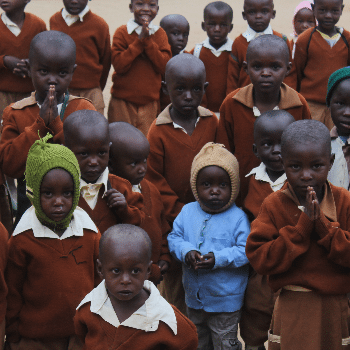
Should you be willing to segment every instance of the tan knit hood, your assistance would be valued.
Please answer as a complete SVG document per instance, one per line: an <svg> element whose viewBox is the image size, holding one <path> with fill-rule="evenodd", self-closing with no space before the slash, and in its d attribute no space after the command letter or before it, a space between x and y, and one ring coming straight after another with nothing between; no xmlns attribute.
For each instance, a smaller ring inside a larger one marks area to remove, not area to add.
<svg viewBox="0 0 350 350"><path fill-rule="evenodd" d="M211 142L205 144L199 153L195 157L192 163L191 172L191 177L190 179L192 191L196 200L201 204L198 197L196 184L199 171L205 167L210 166L216 166L220 167L225 170L228 174L230 178L231 182L231 196L229 201L224 207L219 210L219 212L224 211L232 205L236 199L238 195L240 187L239 172L239 167L238 162L235 156L230 152L226 149L224 145ZM216 214L218 211L215 211Z"/></svg>

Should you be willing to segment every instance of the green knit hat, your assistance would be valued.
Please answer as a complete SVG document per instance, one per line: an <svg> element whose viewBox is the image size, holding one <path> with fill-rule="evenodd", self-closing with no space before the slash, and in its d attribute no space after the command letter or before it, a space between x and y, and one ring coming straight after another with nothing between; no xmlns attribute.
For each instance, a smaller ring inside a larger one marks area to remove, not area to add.
<svg viewBox="0 0 350 350"><path fill-rule="evenodd" d="M333 93L336 88L342 80L350 79L350 66L348 66L340 69L334 72L330 77L328 81L326 103L329 108L330 105L330 101Z"/></svg>
<svg viewBox="0 0 350 350"><path fill-rule="evenodd" d="M48 143L46 142L53 136L48 133L44 138L36 141L29 150L26 166L26 171L25 175L26 179L26 193L28 197L35 209L36 214L40 222L44 224L48 224L53 227L64 228L68 227L75 209L77 207L80 195L80 170L78 162L73 152L66 147L61 145ZM71 210L67 216L62 220L58 222L49 219L44 213L41 206L40 197L40 189L43 178L49 171L57 168L61 168L67 171L72 177L74 185L73 205Z"/></svg>

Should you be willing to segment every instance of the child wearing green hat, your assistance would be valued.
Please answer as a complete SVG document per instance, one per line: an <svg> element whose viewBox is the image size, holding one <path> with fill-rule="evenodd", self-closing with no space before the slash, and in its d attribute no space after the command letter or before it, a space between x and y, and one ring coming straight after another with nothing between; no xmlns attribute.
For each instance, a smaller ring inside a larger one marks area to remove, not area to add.
<svg viewBox="0 0 350 350"><path fill-rule="evenodd" d="M349 190L350 168L350 147L349 143L350 135L350 67L345 67L334 72L329 78L326 102L330 112L332 120L335 126L331 130L331 140L332 152L335 156L333 165L328 175L328 180L333 184Z"/></svg>
<svg viewBox="0 0 350 350"><path fill-rule="evenodd" d="M98 252L100 233L86 212L77 206L80 194L80 170L76 157L69 149L61 145L46 143L53 136L49 135L35 142L29 151L26 166L26 193L32 204L22 217L9 241L9 258L5 275L8 287L6 322L6 349L51 349L64 350L71 349L78 350L83 348L75 334L73 320L75 309L81 300L99 281L95 268Z"/></svg>

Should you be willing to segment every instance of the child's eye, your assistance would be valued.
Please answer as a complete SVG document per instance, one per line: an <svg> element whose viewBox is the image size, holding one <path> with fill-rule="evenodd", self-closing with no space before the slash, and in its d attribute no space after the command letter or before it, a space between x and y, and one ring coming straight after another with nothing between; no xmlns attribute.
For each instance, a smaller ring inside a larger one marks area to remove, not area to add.
<svg viewBox="0 0 350 350"><path fill-rule="evenodd" d="M60 76L64 76L68 74L68 72L66 71L60 71L59 74Z"/></svg>
<svg viewBox="0 0 350 350"><path fill-rule="evenodd" d="M81 151L83 152L78 153L79 156L84 157L88 156L88 153L85 151Z"/></svg>
<svg viewBox="0 0 350 350"><path fill-rule="evenodd" d="M107 154L107 152L105 151L100 151L99 154L99 156L103 156Z"/></svg>
<svg viewBox="0 0 350 350"><path fill-rule="evenodd" d="M297 170L301 167L299 165L293 164L290 166L293 170Z"/></svg>
<svg viewBox="0 0 350 350"><path fill-rule="evenodd" d="M224 188L228 186L228 183L224 182L220 184L220 187Z"/></svg>
<svg viewBox="0 0 350 350"><path fill-rule="evenodd" d="M113 273L116 274L117 274L121 271L119 269L115 268L114 270L113 268Z"/></svg>
<svg viewBox="0 0 350 350"><path fill-rule="evenodd" d="M177 88L176 86L176 91L180 92L184 91L184 88L182 86L178 86Z"/></svg>
<svg viewBox="0 0 350 350"><path fill-rule="evenodd" d="M133 167L137 166L136 165L136 162L132 162L130 165Z"/></svg>
<svg viewBox="0 0 350 350"><path fill-rule="evenodd" d="M140 271L140 269L138 268L134 268L132 271L133 274L138 274Z"/></svg>
<svg viewBox="0 0 350 350"><path fill-rule="evenodd" d="M312 167L315 169L319 169L324 165L320 164L316 164Z"/></svg>
<svg viewBox="0 0 350 350"><path fill-rule="evenodd" d="M197 92L201 92L202 88L200 87L194 87L193 91L199 93Z"/></svg>
<svg viewBox="0 0 350 350"><path fill-rule="evenodd" d="M267 9L263 9L262 12L263 14L267 14L269 11Z"/></svg>
<svg viewBox="0 0 350 350"><path fill-rule="evenodd" d="M46 73L47 75L48 71L47 69L40 69L39 71L40 73L45 75Z"/></svg>
<svg viewBox="0 0 350 350"><path fill-rule="evenodd" d="M73 195L73 191L66 191L65 193L64 191L64 196L67 197L72 197Z"/></svg>
<svg viewBox="0 0 350 350"><path fill-rule="evenodd" d="M50 191L43 191L45 192L41 193L47 197L50 197L54 194Z"/></svg>

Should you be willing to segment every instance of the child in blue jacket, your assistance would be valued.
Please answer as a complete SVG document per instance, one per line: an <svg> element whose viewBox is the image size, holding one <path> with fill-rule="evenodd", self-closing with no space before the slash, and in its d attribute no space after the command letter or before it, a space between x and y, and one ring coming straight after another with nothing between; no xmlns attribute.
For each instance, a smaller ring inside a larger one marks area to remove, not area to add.
<svg viewBox="0 0 350 350"><path fill-rule="evenodd" d="M191 171L191 185L193 193L197 201L185 205L174 222L173 229L168 238L170 252L183 263L183 282L188 315L197 328L200 349L208 348L230 350L241 349L241 345L237 338L237 331L240 314L248 278L248 260L245 253L245 247L250 228L247 216L234 203L239 191L239 169L237 160L223 145L210 142L205 145L193 160Z"/></svg>

